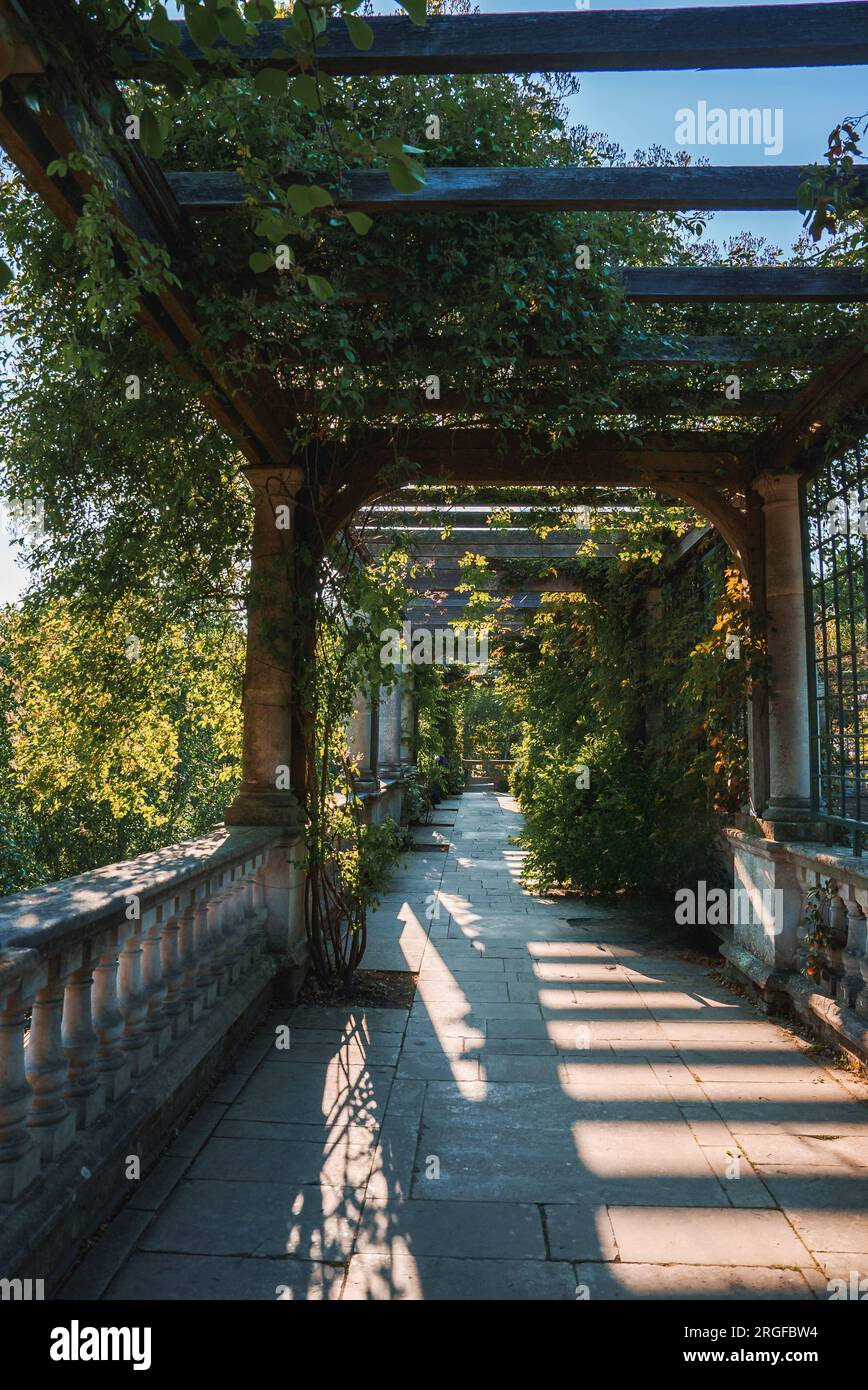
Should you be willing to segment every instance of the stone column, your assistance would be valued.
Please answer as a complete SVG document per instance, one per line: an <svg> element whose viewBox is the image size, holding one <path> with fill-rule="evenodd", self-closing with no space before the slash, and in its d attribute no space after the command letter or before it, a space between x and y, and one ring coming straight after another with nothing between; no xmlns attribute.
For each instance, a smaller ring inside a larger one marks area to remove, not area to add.
<svg viewBox="0 0 868 1390"><path fill-rule="evenodd" d="M291 720L292 518L296 495L304 477L301 468L256 466L245 469L254 493L254 524L248 604L246 666L243 699L244 722L243 781L238 795L225 814L226 824L298 826L300 819L299 806L290 788Z"/></svg>
<svg viewBox="0 0 868 1390"><path fill-rule="evenodd" d="M399 680L400 724L400 758L403 769L415 768L416 759L415 754L416 716L414 689L414 675L412 666L408 665L402 670Z"/></svg>
<svg viewBox="0 0 868 1390"><path fill-rule="evenodd" d="M753 486L762 495L765 530L767 644L770 667L768 703L769 715L769 804L761 814L773 839L804 837L808 827L811 805L807 646L803 557L797 477L789 474L765 473L756 479Z"/></svg>
<svg viewBox="0 0 868 1390"><path fill-rule="evenodd" d="M381 777L388 780L400 779L402 771L401 734L401 705L400 676L397 676L391 688L384 686L380 687L380 727L379 772Z"/></svg>
<svg viewBox="0 0 868 1390"><path fill-rule="evenodd" d="M373 765L372 748L372 702L364 692L358 692L355 698L353 709L348 728L348 741L350 761L356 768L356 789L362 793L376 789L377 780Z"/></svg>

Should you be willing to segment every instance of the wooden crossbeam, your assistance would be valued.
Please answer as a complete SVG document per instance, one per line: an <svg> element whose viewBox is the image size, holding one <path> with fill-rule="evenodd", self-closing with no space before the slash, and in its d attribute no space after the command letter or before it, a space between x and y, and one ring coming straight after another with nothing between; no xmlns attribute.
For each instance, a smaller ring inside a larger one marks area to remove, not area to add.
<svg viewBox="0 0 868 1390"><path fill-rule="evenodd" d="M810 170L794 166L749 166L695 167L671 168L428 168L424 186L413 195L396 192L384 171L350 170L343 189L332 188L339 207L378 215L398 213L445 213L487 209L517 212L544 211L604 211L615 212L696 210L789 211L798 208L798 189ZM180 206L194 213L222 212L258 201L259 194L233 171L167 171L166 178ZM857 189L868 193L868 169L853 170ZM287 176L286 183L310 182L310 175Z"/></svg>
<svg viewBox="0 0 868 1390"><path fill-rule="evenodd" d="M617 276L624 284L626 298L634 302L734 302L753 303L868 302L868 276L859 268L760 267L693 267L629 268Z"/></svg>
<svg viewBox="0 0 868 1390"><path fill-rule="evenodd" d="M796 344L789 340L729 335L695 335L686 334L663 338L656 336L629 338L622 343L616 355L607 365L617 370L629 370L640 367L664 367L753 363L769 368L776 367L803 368L828 361L846 346L835 340L811 340ZM531 347L517 353L523 365L554 371L590 367L586 357L539 355ZM440 353L446 354L449 363L455 364L455 341L440 343L435 332L423 343L433 373L441 366ZM356 354L360 363L375 372L381 361L392 364L401 345L386 348L382 358L375 348L364 348ZM291 372L297 364L310 371L310 362L287 362L285 367ZM444 387L448 380L445 371L441 373ZM432 401L429 408L436 413L437 403Z"/></svg>
<svg viewBox="0 0 868 1390"><path fill-rule="evenodd" d="M578 437L571 448L549 452L491 428L451 429L443 427L403 432L394 438L374 429L365 433L365 455L374 470L394 471L395 458L403 458L428 478L442 482L491 484L628 483L639 485L664 473L674 478L705 480L714 479L737 487L743 484L748 474L743 437L717 431L685 431L664 436L646 435L641 445L627 443L619 434L603 430Z"/></svg>
<svg viewBox="0 0 868 1390"><path fill-rule="evenodd" d="M371 50L355 49L341 20L329 20L320 57L322 69L333 75L491 73L495 72L614 71L812 67L868 63L868 6L864 3L819 3L613 11L599 10L457 16L429 16L424 28L415 26L406 16L373 16L368 20L375 34ZM253 44L232 50L234 58L254 65L295 65L290 50L276 56L287 20L261 24ZM182 21L175 21L181 31L181 52L196 66L205 61ZM133 56L141 68L154 68L156 52L149 57Z"/></svg>
<svg viewBox="0 0 868 1390"><path fill-rule="evenodd" d="M664 391L656 398L648 394L619 396L618 402L610 407L599 406L589 413L601 417L640 416L683 418L741 417L746 418L779 415L796 402L797 390L747 393L740 400L727 400L722 389L717 392L688 392L670 396ZM417 414L488 416L495 413L495 406L469 398L459 390L443 386L439 399L432 401L426 397L424 387L420 386L415 401ZM570 409L569 399L560 400L557 393L521 389L518 382L510 395L532 416L536 411L546 415L554 408ZM373 387L365 401L365 417L369 422L395 415L394 398ZM319 414L323 408L321 391L300 389L291 393L292 408L299 415Z"/></svg>

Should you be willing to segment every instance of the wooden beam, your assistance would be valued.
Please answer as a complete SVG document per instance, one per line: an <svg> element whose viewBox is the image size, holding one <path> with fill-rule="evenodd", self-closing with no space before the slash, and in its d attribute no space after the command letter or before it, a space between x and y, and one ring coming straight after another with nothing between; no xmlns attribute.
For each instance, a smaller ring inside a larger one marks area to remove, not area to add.
<svg viewBox="0 0 868 1390"><path fill-rule="evenodd" d="M601 10L429 17L424 27L414 26L406 16L369 17L375 43L366 53L354 47L341 20L329 20L319 58L322 70L334 75L395 74L451 74L509 72L685 70L837 66L868 63L868 6L864 3L793 4L612 11ZM275 57L287 20L260 24L254 43L231 50L233 58L253 65L294 66L296 60L288 49ZM181 52L197 66L205 61L182 22L175 21L181 31ZM156 49L150 57L132 54L140 69L155 67Z"/></svg>
<svg viewBox="0 0 868 1390"><path fill-rule="evenodd" d="M645 338L632 337L625 340L609 365L620 371L649 366L683 366L753 363L768 368L779 367L802 368L831 360L844 346L839 340L817 339L796 343L786 340L750 336L674 334L670 337L649 336ZM587 357L540 355L534 352L532 340L516 351L519 367L543 368L550 372L578 367L588 369ZM441 352L450 367L454 367L456 347L455 340L440 341L435 331L423 343L429 358L432 372L440 374L445 386L449 375L441 362ZM363 347L357 354L360 363L375 372L380 362L391 366L402 345L384 347L382 358L376 348ZM287 359L284 364L288 373L301 366L308 375L312 365L308 357L303 357L297 362ZM431 411L437 413L437 402L430 402ZM423 346L419 340L407 346Z"/></svg>
<svg viewBox="0 0 868 1390"><path fill-rule="evenodd" d="M793 166L744 166L671 168L621 167L609 168L427 168L424 187L410 195L395 191L384 171L350 170L343 191L326 179L340 207L378 215L398 213L449 213L474 210L527 211L609 211L796 210L799 186L811 170ZM167 171L166 178L180 206L193 213L221 212L252 204L260 196L235 171ZM860 190L868 193L868 170L856 168L852 174ZM310 175L288 175L285 182L310 182Z"/></svg>
<svg viewBox="0 0 868 1390"><path fill-rule="evenodd" d="M662 474L704 480L716 478L737 487L743 485L747 474L743 437L724 432L683 432L666 436L647 435L641 445L626 443L620 434L602 431L577 437L571 448L549 452L495 429L451 429L442 427L399 433L393 437L371 429L365 433L365 456L374 474L395 466L395 459L404 459L427 478L455 484L481 483L488 484L633 483L656 479ZM379 495L394 494L394 483L390 489L381 489Z"/></svg>
<svg viewBox="0 0 868 1390"><path fill-rule="evenodd" d="M623 393L612 407L598 406L590 414L600 417L642 416L679 418L754 417L778 415L795 402L798 391L760 392L747 394L739 400L726 400L722 387L719 392L699 391L670 395L663 389L656 400L648 394L632 396ZM413 397L415 414L468 415L483 418L499 412L500 407L470 398L459 390L443 386L438 401L429 401L422 386ZM537 412L548 415L552 410L570 410L570 401L563 391L522 390L517 382L509 400L531 415ZM372 421L396 415L394 398L374 386L365 400L365 420ZM292 407L297 415L321 414L324 410L322 391L300 388L289 393Z"/></svg>
<svg viewBox="0 0 868 1390"><path fill-rule="evenodd" d="M629 268L620 273L627 299L634 302L736 302L753 303L868 302L868 279L860 268L758 267L691 267Z"/></svg>

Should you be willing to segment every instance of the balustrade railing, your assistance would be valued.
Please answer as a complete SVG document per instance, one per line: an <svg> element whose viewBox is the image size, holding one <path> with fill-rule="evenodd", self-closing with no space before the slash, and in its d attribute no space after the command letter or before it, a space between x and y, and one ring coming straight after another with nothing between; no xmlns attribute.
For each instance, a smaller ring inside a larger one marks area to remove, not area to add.
<svg viewBox="0 0 868 1390"><path fill-rule="evenodd" d="M0 1203L16 1202L66 1152L78 1132L91 1128L196 1027L223 995L246 976L265 947L264 861L274 830L220 830L199 840L0 900Z"/></svg>

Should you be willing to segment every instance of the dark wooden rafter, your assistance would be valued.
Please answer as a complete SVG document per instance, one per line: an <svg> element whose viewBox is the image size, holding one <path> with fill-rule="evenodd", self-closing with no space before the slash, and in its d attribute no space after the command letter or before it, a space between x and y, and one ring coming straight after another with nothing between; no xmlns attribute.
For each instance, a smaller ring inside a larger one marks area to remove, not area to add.
<svg viewBox="0 0 868 1390"><path fill-rule="evenodd" d="M323 70L333 75L366 75L623 71L811 67L868 63L868 5L859 2L787 5L785 19L780 6L768 5L613 11L599 10L459 16L429 16L424 28L415 26L405 16L371 17L374 45L364 53L353 46L341 20L330 20L319 60ZM287 20L262 24L252 45L232 48L233 58L257 66L296 65L291 52L275 58ZM196 65L205 60L181 21L176 21L181 31L181 52ZM154 56L141 58L141 69L156 67Z"/></svg>
<svg viewBox="0 0 868 1390"><path fill-rule="evenodd" d="M507 168L466 167L426 169L424 187L412 194L397 193L384 171L354 169L347 174L345 190L334 190L340 208L381 215L491 210L520 212L551 211L603 211L607 212L735 210L739 211L797 210L799 185L811 171L798 166L624 167ZM259 195L234 171L167 171L166 179L182 209L197 213L222 212L256 203ZM868 170L856 169L853 176L857 188L868 191ZM308 174L286 176L287 184L311 181Z"/></svg>
<svg viewBox="0 0 868 1390"><path fill-rule="evenodd" d="M795 402L798 391L748 392L740 400L727 400L722 386L719 392L683 390L681 396L669 398L666 394L655 399L649 391L641 395L620 394L616 405L594 407L591 414L602 417L639 416L689 418L740 417L746 418L779 415ZM502 407L472 398L458 389L444 386L437 400L429 400L423 385L412 396L417 414L491 416ZM387 418L395 414L394 397L373 386L365 402L365 418L370 421ZM323 409L322 392L299 388L290 393L293 409L299 415L319 414ZM540 390L521 390L517 385L514 396L525 411L532 413L536 406L542 414L551 407L553 397ZM570 408L568 398L562 406L566 411Z"/></svg>

